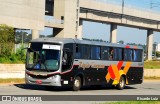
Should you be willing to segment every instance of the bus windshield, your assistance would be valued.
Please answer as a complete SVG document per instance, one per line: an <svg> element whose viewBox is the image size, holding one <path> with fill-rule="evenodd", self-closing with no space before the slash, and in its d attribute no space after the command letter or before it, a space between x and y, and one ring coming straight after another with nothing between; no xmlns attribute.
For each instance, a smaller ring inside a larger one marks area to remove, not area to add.
<svg viewBox="0 0 160 104"><path fill-rule="evenodd" d="M60 45L49 44L37 43L31 43L28 49L27 54L27 61L26 68L29 70L45 71L51 72L56 71L58 70L60 65L59 66L60 62Z"/></svg>

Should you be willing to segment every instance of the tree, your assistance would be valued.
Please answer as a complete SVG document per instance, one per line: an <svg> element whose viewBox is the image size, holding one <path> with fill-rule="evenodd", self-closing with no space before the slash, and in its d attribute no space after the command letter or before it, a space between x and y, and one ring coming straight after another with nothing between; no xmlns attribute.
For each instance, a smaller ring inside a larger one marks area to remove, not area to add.
<svg viewBox="0 0 160 104"><path fill-rule="evenodd" d="M121 40L117 43L122 44L124 44L124 42L125 41Z"/></svg>
<svg viewBox="0 0 160 104"><path fill-rule="evenodd" d="M32 39L32 35L27 33L28 32L18 31L15 33L15 43L18 44L22 43L22 40L23 40L23 43L27 43ZM23 35L23 36L22 37L22 35ZM23 39L22 39L22 38L23 38Z"/></svg>
<svg viewBox="0 0 160 104"><path fill-rule="evenodd" d="M7 57L11 55L12 53L13 51L14 53L14 40L15 42L14 33L14 29L11 27L4 24L1 24L0 27L0 57Z"/></svg>

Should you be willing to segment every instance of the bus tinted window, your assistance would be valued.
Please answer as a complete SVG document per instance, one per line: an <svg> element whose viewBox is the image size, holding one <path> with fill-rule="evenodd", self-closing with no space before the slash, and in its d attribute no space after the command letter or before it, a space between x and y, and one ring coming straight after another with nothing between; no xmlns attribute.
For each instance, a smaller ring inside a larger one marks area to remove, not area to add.
<svg viewBox="0 0 160 104"><path fill-rule="evenodd" d="M118 61L122 60L122 48L114 48L114 60Z"/></svg>
<svg viewBox="0 0 160 104"><path fill-rule="evenodd" d="M90 59L90 46L89 45L77 44L76 47L76 58L81 59Z"/></svg>
<svg viewBox="0 0 160 104"><path fill-rule="evenodd" d="M83 53L82 51L83 57L81 58L86 59L90 59L90 46L88 45L82 45Z"/></svg>
<svg viewBox="0 0 160 104"><path fill-rule="evenodd" d="M109 48L107 47L101 47L101 59L104 60L108 60L109 58Z"/></svg>
<svg viewBox="0 0 160 104"><path fill-rule="evenodd" d="M69 44L64 44L64 49L69 49L72 53L73 51L73 44L71 43L67 43Z"/></svg>
<svg viewBox="0 0 160 104"><path fill-rule="evenodd" d="M134 50L133 53L134 54L133 57L134 55L133 61L140 62L142 61L142 50Z"/></svg>
<svg viewBox="0 0 160 104"><path fill-rule="evenodd" d="M114 48L113 47L109 47L109 60L113 60L114 54Z"/></svg>
<svg viewBox="0 0 160 104"><path fill-rule="evenodd" d="M133 54L132 56L133 53L131 49L124 49L124 60L127 61L132 61L132 58Z"/></svg>
<svg viewBox="0 0 160 104"><path fill-rule="evenodd" d="M80 51L79 46L80 45L76 44L76 49L75 58L79 58L78 59L81 57L80 54L81 56Z"/></svg>
<svg viewBox="0 0 160 104"><path fill-rule="evenodd" d="M91 59L98 60L96 59L100 59L100 47L96 46L92 46L91 49Z"/></svg>

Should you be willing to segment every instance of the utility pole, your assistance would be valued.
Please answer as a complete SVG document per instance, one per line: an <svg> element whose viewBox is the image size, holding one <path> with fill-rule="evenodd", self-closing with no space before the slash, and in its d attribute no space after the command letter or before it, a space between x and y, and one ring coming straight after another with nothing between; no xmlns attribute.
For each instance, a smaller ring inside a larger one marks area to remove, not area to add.
<svg viewBox="0 0 160 104"><path fill-rule="evenodd" d="M124 0L122 0L122 15L124 12Z"/></svg>
<svg viewBox="0 0 160 104"><path fill-rule="evenodd" d="M122 7L121 20L121 24L122 22L124 11L124 0L122 0Z"/></svg>

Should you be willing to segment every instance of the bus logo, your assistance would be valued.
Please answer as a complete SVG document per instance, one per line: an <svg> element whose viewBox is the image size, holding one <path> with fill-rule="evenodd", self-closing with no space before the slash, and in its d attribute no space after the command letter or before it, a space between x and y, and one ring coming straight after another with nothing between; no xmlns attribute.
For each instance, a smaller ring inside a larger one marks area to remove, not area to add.
<svg viewBox="0 0 160 104"><path fill-rule="evenodd" d="M123 70L121 70L122 64L123 66L123 61L119 61L117 65L113 65L115 64L109 66L108 68L108 72L106 76L106 79L108 83L110 80L111 79L115 81L112 83L113 85L118 84L118 83L120 79L121 75L124 75L122 74L126 75L131 65L131 62L126 62L126 64ZM126 78L126 82L129 82L127 80Z"/></svg>

